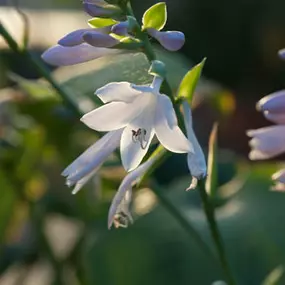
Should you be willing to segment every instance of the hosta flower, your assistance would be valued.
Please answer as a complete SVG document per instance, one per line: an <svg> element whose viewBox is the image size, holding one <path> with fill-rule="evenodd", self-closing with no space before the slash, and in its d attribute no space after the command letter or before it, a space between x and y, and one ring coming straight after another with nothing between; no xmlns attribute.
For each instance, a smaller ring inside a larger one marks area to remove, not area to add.
<svg viewBox="0 0 285 285"><path fill-rule="evenodd" d="M188 167L192 176L192 182L188 189L186 190L189 190L195 188L197 184L198 180L204 178L207 174L207 167L205 157L201 147L195 135L192 124L192 117L191 110L189 105L185 100L183 103L184 120L186 128L188 140L192 142L193 148L193 153L188 153L187 157L187 161Z"/></svg>
<svg viewBox="0 0 285 285"><path fill-rule="evenodd" d="M184 135L178 125L176 115L171 100L165 95L160 93L160 88L163 78L156 76L150 86L139 86L125 82L110 83L99 89L94 93L106 104L82 116L81 120L89 127L98 131L110 131L124 128L121 139L120 144L121 157L124 168L128 171L132 170L138 166L147 152L153 137L155 135L163 146L170 151L178 153L193 152L191 144Z"/></svg>
<svg viewBox="0 0 285 285"><path fill-rule="evenodd" d="M257 109L263 112L264 116L269 120L279 125L277 125L248 131L246 134L252 138L249 143L252 149L248 156L252 160L256 160L267 159L275 157L285 152L285 89L271 94L266 96L260 100L257 104ZM272 178L276 183L272 190L281 191L285 191L285 170L281 170L273 175Z"/></svg>
<svg viewBox="0 0 285 285"><path fill-rule="evenodd" d="M285 152L285 125L275 125L277 126L266 127L255 130L251 130L247 131L247 135L252 138L249 143L252 148L251 153L250 151L249 158L252 160L259 160L272 158L284 152Z"/></svg>
<svg viewBox="0 0 285 285"><path fill-rule="evenodd" d="M148 28L147 31L150 35L154 38L166 49L170 51L176 51L180 49L181 49L185 42L185 37L183 33L179 31L170 31L162 32L152 28Z"/></svg>
<svg viewBox="0 0 285 285"><path fill-rule="evenodd" d="M141 178L145 173L153 164L157 160L154 156L133 171L127 174L120 185L118 190L112 201L111 208L110 206L108 217L108 228L110 229L113 223L116 228L121 227L127 227L130 221L132 224L133 220L130 211L130 206L132 195L132 188L134 184L136 184L137 180Z"/></svg>
<svg viewBox="0 0 285 285"><path fill-rule="evenodd" d="M106 134L83 153L72 163L63 171L62 175L66 177L66 183L69 187L74 186L72 193L75 194L81 189L98 170L111 153L119 146L121 136L122 132L122 129L118 129L118 130L110 132Z"/></svg>

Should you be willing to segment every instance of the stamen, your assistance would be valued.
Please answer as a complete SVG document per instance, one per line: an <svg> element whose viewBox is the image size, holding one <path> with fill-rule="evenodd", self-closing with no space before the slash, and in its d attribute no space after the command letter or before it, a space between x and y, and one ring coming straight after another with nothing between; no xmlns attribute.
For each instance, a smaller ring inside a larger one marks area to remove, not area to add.
<svg viewBox="0 0 285 285"><path fill-rule="evenodd" d="M135 143L139 142L142 149L145 149L147 146L147 139L146 137L147 131L144 129L139 128L137 131L133 130L132 131L132 141Z"/></svg>

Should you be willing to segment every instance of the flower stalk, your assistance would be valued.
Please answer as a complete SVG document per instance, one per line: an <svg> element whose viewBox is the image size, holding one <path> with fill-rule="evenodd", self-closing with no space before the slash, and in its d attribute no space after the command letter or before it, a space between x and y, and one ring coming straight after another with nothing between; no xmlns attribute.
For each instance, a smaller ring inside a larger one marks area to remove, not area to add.
<svg viewBox="0 0 285 285"><path fill-rule="evenodd" d="M205 179L202 179L198 181L199 192L203 204L204 210L210 230L211 236L216 248L219 260L223 270L228 285L236 285L236 283L233 276L228 263L222 238L218 226L216 219L215 214L214 208L209 198L205 188Z"/></svg>

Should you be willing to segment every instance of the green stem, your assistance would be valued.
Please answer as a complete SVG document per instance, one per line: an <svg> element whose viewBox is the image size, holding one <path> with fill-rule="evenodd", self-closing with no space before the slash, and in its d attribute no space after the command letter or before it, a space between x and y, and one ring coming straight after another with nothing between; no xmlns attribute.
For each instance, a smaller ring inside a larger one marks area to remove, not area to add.
<svg viewBox="0 0 285 285"><path fill-rule="evenodd" d="M199 180L198 184L199 188L199 191L202 201L207 220L210 230L212 239L214 243L217 250L218 256L228 285L236 285L236 283L232 274L226 257L225 250L222 238L216 220L215 216L215 212L207 193L206 194L205 185L205 180Z"/></svg>
<svg viewBox="0 0 285 285"><path fill-rule="evenodd" d="M79 116L83 115L82 114L78 108L76 102L73 101L66 90L56 82L50 74L50 72L41 61L32 54L26 49L21 49L16 42L11 36L1 22L0 23L0 33L3 37L10 48L17 54L24 57L28 62L32 63L35 68L43 78L45 78L51 85L60 95L64 101L69 107L73 112Z"/></svg>
<svg viewBox="0 0 285 285"><path fill-rule="evenodd" d="M171 201L170 199L166 198L162 191L160 186L156 183L152 181L151 186L151 187L161 203L176 220L186 232L190 237L192 239L198 244L203 252L208 256L212 258L215 263L217 259L215 255L207 244L201 237L199 233L197 231L190 223L187 219L178 209Z"/></svg>

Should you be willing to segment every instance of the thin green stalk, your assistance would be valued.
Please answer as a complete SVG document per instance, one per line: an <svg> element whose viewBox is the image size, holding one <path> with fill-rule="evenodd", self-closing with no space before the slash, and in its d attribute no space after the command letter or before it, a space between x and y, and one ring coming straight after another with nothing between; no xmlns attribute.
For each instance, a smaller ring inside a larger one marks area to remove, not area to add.
<svg viewBox="0 0 285 285"><path fill-rule="evenodd" d="M207 220L210 230L212 239L215 245L222 268L228 285L236 285L236 283L232 274L229 264L227 260L224 246L221 234L220 233L217 222L215 216L215 212L207 193L206 192L205 185L205 181L203 180L199 180L198 184L199 188L199 191L202 201Z"/></svg>

